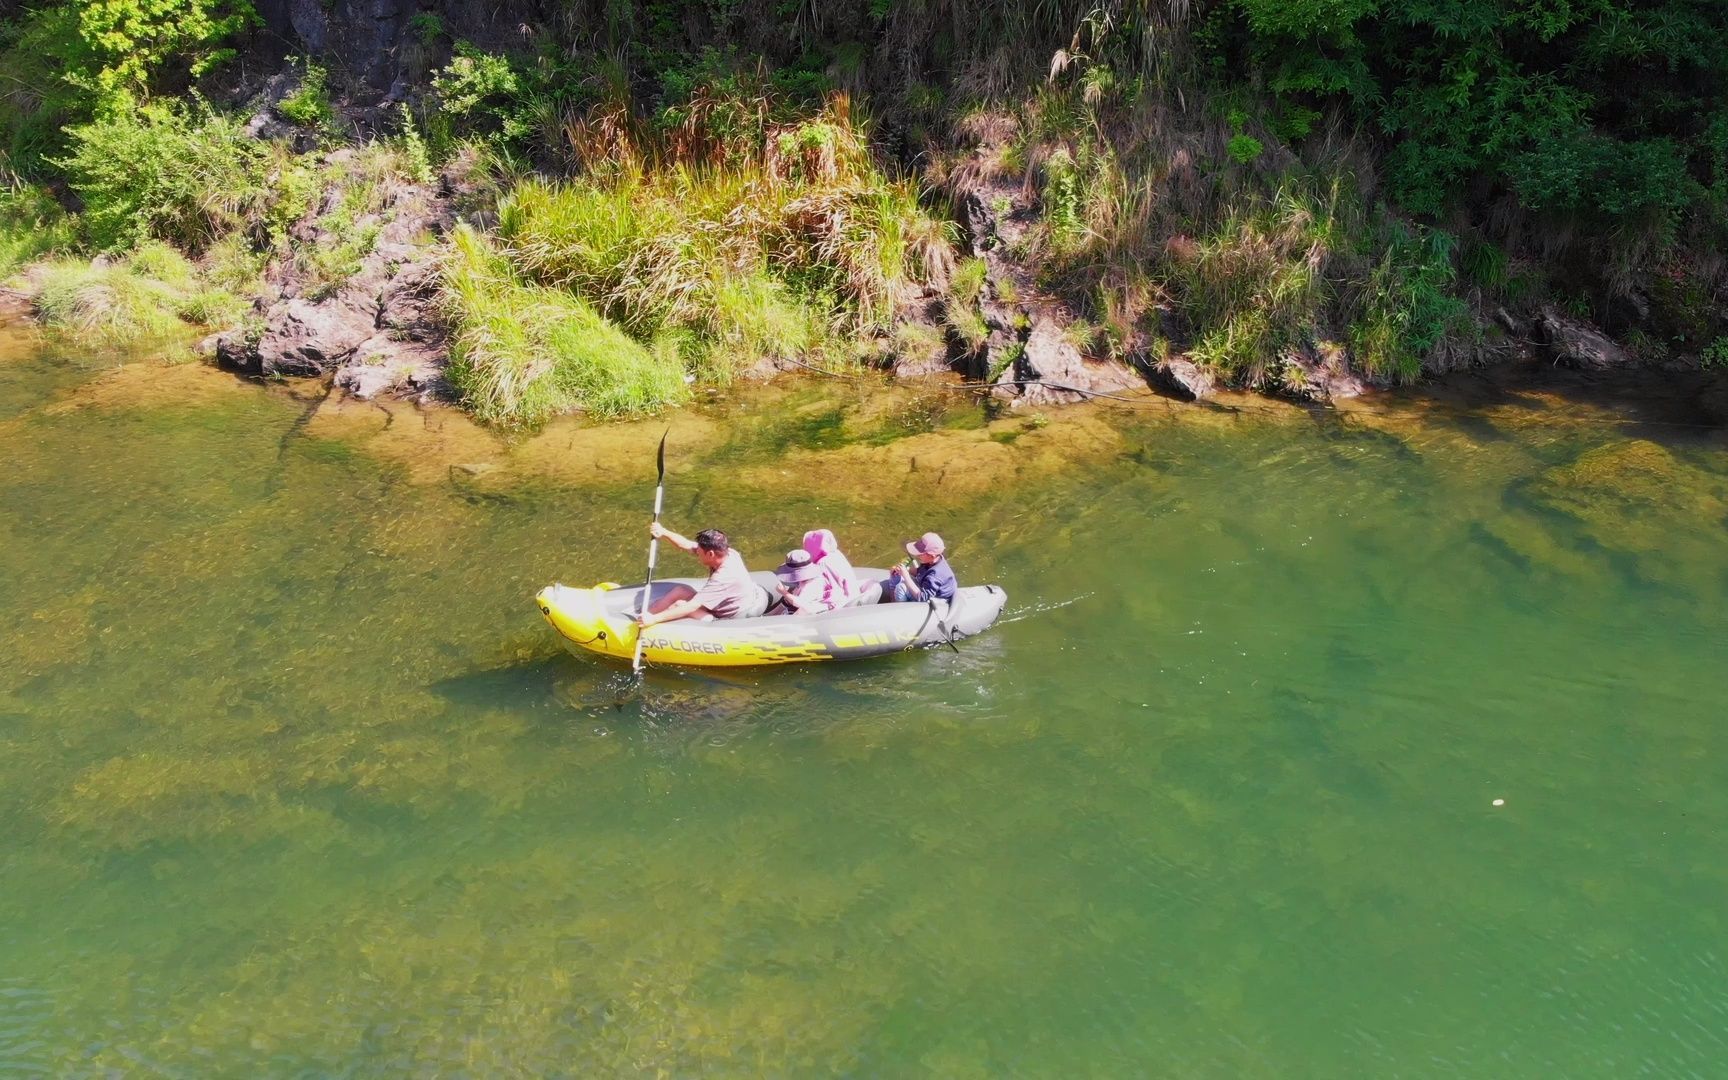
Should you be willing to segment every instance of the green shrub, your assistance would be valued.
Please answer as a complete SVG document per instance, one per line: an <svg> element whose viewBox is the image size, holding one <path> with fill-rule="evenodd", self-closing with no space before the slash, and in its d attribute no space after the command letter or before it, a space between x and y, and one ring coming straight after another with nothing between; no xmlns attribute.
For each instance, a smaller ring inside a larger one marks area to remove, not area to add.
<svg viewBox="0 0 1728 1080"><path fill-rule="evenodd" d="M334 114L326 87L327 75L324 68L308 61L304 63L300 84L293 93L276 104L275 110L286 120L305 127L326 128L334 122Z"/></svg>
<svg viewBox="0 0 1728 1080"><path fill-rule="evenodd" d="M1420 373L1423 359L1448 335L1462 333L1468 325L1468 308L1451 290L1455 277L1452 236L1441 230L1410 229L1394 221L1383 243L1383 253L1372 270L1359 301L1361 313L1350 329L1350 343L1359 364L1370 373L1409 381Z"/></svg>
<svg viewBox="0 0 1728 1080"><path fill-rule="evenodd" d="M44 189L20 183L0 184L0 279L6 278L21 266L42 256L70 249L74 243L75 223Z"/></svg>
<svg viewBox="0 0 1728 1080"><path fill-rule="evenodd" d="M1264 144L1256 138L1246 133L1247 114L1239 109L1230 111L1228 121L1232 134L1226 146L1226 154L1239 165L1248 165L1257 160L1264 151Z"/></svg>
<svg viewBox="0 0 1728 1080"><path fill-rule="evenodd" d="M416 183L430 184L435 176L429 148L419 131L409 106L405 102L398 105L400 129L398 136L398 148L403 160L405 174Z"/></svg>
<svg viewBox="0 0 1728 1080"><path fill-rule="evenodd" d="M982 258L968 257L959 262L950 279L949 291L952 298L962 306L971 306L976 304L982 295L988 272L987 264Z"/></svg>
<svg viewBox="0 0 1728 1080"><path fill-rule="evenodd" d="M1728 369L1728 334L1715 339L1712 343L1705 347L1701 354L1701 364L1707 369L1714 369L1719 370Z"/></svg>
<svg viewBox="0 0 1728 1080"><path fill-rule="evenodd" d="M71 153L57 162L86 205L82 221L88 239L98 250L121 251L154 236L195 251L261 215L271 200L262 178L267 153L257 142L246 137L239 121L208 110L195 115L181 109L155 105L119 113L70 129Z"/></svg>
<svg viewBox="0 0 1728 1080"><path fill-rule="evenodd" d="M983 347L989 335L989 328L980 312L974 307L960 304L951 300L947 306L945 316L945 322L953 334L968 351L975 352Z"/></svg>
<svg viewBox="0 0 1728 1080"><path fill-rule="evenodd" d="M562 289L522 283L487 240L464 225L454 233L444 271L443 304L453 327L448 374L467 404L483 421L511 425L535 425L554 415L579 408L604 417L648 412L683 401L689 395L675 346L649 351L579 298Z"/></svg>
<svg viewBox="0 0 1728 1080"><path fill-rule="evenodd" d="M132 101L147 98L159 76L168 71L199 77L235 54L221 43L259 20L250 0L63 0L52 10L66 15L50 45L64 65L66 80L94 95L99 113L127 111Z"/></svg>
<svg viewBox="0 0 1728 1080"><path fill-rule="evenodd" d="M1058 147L1045 162L1044 217L1053 235L1060 239L1070 238L1080 230L1083 219L1079 168L1074 158L1065 147Z"/></svg>

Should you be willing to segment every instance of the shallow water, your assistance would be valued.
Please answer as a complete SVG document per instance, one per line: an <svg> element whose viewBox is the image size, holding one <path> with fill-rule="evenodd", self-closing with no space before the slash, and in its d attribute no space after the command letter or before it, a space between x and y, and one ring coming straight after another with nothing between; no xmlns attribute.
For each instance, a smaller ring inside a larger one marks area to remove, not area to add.
<svg viewBox="0 0 1728 1080"><path fill-rule="evenodd" d="M1728 456L1720 432L1607 405L1536 396L1461 413L1425 404L1318 417L1295 411L1078 413L982 426L965 405L803 386L784 399L747 395L675 418L667 519L679 529L720 522L762 566L804 526L830 524L870 563L903 534L939 528L964 579L1006 584L1011 616L960 648L850 665L716 676L659 671L621 708L616 669L561 653L529 601L539 585L636 575L657 427L565 428L505 446L447 416L344 407L183 368L117 371L13 356L0 374L0 1074L588 1075L660 1069L675 1075L1710 1075L1728 1058L1728 767L1721 728L1728 655Z"/></svg>

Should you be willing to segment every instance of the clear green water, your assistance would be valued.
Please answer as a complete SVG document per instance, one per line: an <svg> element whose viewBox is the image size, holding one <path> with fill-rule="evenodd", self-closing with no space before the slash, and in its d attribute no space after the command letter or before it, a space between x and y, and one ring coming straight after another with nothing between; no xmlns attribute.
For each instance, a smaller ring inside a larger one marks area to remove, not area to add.
<svg viewBox="0 0 1728 1080"><path fill-rule="evenodd" d="M838 441L824 414L793 424L735 405L737 436L680 467L667 498L673 525L729 525L760 563L805 525L833 524L864 562L902 533L940 528L963 578L1007 585L1012 619L954 653L720 677L654 672L639 700L617 709L613 670L559 653L528 599L541 583L634 575L646 493L640 475L415 481L414 470L311 426L284 392L226 386L183 405L80 397L100 380L56 361L10 358L0 384L0 1073L58 1075L668 1075L1705 1076L1728 1062L1728 734L1728 454L1718 432L1518 412L1351 423L1119 416L1123 445L955 496L921 483L892 507L857 494L892 484L859 469L770 491L726 467Z"/></svg>

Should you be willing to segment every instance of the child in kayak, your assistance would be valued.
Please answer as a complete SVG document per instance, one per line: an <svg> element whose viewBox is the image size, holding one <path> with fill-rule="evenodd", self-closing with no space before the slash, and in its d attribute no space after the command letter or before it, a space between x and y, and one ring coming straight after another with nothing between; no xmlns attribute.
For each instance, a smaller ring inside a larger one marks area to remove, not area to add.
<svg viewBox="0 0 1728 1080"><path fill-rule="evenodd" d="M826 585L826 593L830 608L844 606L858 594L859 586L853 566L840 549L833 533L828 529L811 530L804 535L802 545L812 561L820 570Z"/></svg>
<svg viewBox="0 0 1728 1080"><path fill-rule="evenodd" d="M882 602L901 602L922 601L933 597L952 601L957 591L957 580L945 557L945 543L937 533L928 532L904 545L914 564L910 571L901 563L891 568L889 579L882 586Z"/></svg>
<svg viewBox="0 0 1728 1080"><path fill-rule="evenodd" d="M752 581L740 553L731 548L726 534L718 529L704 529L692 541L654 522L650 527L651 535L696 556L710 572L700 589L679 583L653 604L637 621L643 627L685 618L710 619L752 618L763 614L767 601L766 592Z"/></svg>
<svg viewBox="0 0 1728 1080"><path fill-rule="evenodd" d="M809 553L801 548L788 552L784 563L774 571L779 581L777 589L778 599L769 609L769 614L814 614L832 609L831 591L821 569L813 562Z"/></svg>

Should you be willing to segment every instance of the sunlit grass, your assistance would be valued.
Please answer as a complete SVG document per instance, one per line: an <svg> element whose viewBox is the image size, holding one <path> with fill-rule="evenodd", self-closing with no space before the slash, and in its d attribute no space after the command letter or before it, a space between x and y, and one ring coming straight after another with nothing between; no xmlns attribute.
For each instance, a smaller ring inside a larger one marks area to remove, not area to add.
<svg viewBox="0 0 1728 1080"><path fill-rule="evenodd" d="M204 281L195 265L167 245L151 241L126 257L108 262L66 258L50 261L38 271L40 276L36 303L43 324L53 329L68 332L101 347L120 349L165 343L203 329L237 323L245 312L245 300L231 291Z"/></svg>
<svg viewBox="0 0 1728 1080"><path fill-rule="evenodd" d="M484 421L508 424L536 424L555 414L580 408L604 417L640 413L682 401L688 392L675 349L647 349L569 290L521 282L487 239L464 226L456 231L444 269L444 303L456 329L451 339L449 376L471 409Z"/></svg>

